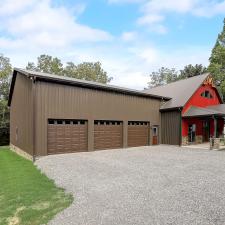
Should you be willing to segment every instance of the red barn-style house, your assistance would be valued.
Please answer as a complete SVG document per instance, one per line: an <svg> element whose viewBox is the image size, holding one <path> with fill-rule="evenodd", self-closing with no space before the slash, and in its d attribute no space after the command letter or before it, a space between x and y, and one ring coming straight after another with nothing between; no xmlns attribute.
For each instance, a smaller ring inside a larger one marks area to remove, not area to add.
<svg viewBox="0 0 225 225"><path fill-rule="evenodd" d="M219 137L223 136L225 109L222 99L214 83L212 77L209 73L204 74L175 82L162 86L157 87L146 90L147 93L170 97L171 99L162 104L160 109L161 115L161 144L173 144L180 145L197 144L205 142L209 142L210 137Z"/></svg>

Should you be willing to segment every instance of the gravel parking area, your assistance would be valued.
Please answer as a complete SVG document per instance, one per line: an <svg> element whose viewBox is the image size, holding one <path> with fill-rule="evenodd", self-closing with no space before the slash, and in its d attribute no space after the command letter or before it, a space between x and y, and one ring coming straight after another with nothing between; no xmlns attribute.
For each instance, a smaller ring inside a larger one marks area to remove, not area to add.
<svg viewBox="0 0 225 225"><path fill-rule="evenodd" d="M194 224L211 225L225 225L225 151L211 151L203 149L192 149L169 146L157 146L155 147L142 147L126 149L101 151L48 156L39 159L36 163L42 171L55 180L56 184L73 193L74 197L74 201L71 206L56 216L50 223L60 225L64 224L85 225L162 225L167 224L188 225Z"/></svg>

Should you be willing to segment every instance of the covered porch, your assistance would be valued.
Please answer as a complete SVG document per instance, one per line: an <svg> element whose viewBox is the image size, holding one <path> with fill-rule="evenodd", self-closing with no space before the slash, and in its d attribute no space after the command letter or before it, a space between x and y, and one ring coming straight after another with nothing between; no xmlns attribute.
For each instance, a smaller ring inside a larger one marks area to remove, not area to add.
<svg viewBox="0 0 225 225"><path fill-rule="evenodd" d="M182 118L182 145L202 145L207 146L203 144L207 142L209 147L209 145L210 139L213 145L214 144L218 142L224 142L224 128L225 108L225 104L220 104L222 105L211 106L204 108L191 106L183 115Z"/></svg>

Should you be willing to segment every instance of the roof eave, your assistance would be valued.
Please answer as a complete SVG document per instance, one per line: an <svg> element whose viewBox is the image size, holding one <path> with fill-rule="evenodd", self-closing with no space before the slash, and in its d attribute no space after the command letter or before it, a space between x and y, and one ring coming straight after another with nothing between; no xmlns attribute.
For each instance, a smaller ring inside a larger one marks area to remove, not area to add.
<svg viewBox="0 0 225 225"><path fill-rule="evenodd" d="M215 113L217 114L209 114L199 115L195 115L187 116L189 115L185 116L185 115L181 117L183 118L187 118L200 117L207 117L212 116L210 117L214 116L218 116L222 117L220 116L225 117L225 114Z"/></svg>
<svg viewBox="0 0 225 225"><path fill-rule="evenodd" d="M61 80L63 79L58 80L54 78L48 77L42 77L36 76L36 78L37 80L42 81L54 83L69 85L83 87L95 89L115 92L128 94L135 95L143 97L146 97L165 100L170 100L170 98L168 97L156 95L152 95L133 90L128 90L121 88L110 87L92 84L87 83L80 81L81 82L77 81Z"/></svg>
<svg viewBox="0 0 225 225"><path fill-rule="evenodd" d="M9 96L8 102L8 106L10 107L14 88L15 83L17 74L18 73L22 74L28 77L35 77L37 80L49 82L75 86L79 86L89 88L102 90L120 93L127 94L144 97L157 99L166 100L170 100L171 98L169 97L151 94L146 93L136 90L129 89L111 86L105 86L107 85L89 83L85 81L73 80L75 81L65 80L61 79L52 77L46 77L35 74L35 71L31 73L30 73L19 68L14 68L13 73L12 80L11 80Z"/></svg>
<svg viewBox="0 0 225 225"><path fill-rule="evenodd" d="M180 112L183 108L183 106L176 106L178 107L166 108L160 108L160 112L171 111L180 110Z"/></svg>
<svg viewBox="0 0 225 225"><path fill-rule="evenodd" d="M9 108L11 104L11 101L13 93L15 83L16 79L16 75L17 71L15 70L14 69L12 76L12 78L10 84L9 96L7 105L8 105Z"/></svg>

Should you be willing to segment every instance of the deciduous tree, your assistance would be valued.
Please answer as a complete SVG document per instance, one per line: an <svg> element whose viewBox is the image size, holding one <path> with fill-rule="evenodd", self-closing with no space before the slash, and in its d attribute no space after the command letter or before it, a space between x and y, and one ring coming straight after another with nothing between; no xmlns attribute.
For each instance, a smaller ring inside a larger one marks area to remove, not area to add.
<svg viewBox="0 0 225 225"><path fill-rule="evenodd" d="M0 55L0 145L4 144L8 144L9 138L9 109L7 105L7 103L9 92L9 86L10 78L12 71L12 67L10 61L10 59L1 54Z"/></svg>
<svg viewBox="0 0 225 225"><path fill-rule="evenodd" d="M28 62L26 69L36 71L61 75L63 74L63 65L60 59L56 57L51 57L53 56L42 54L44 55L40 55L37 59L37 64L35 65L36 64L32 62Z"/></svg>
<svg viewBox="0 0 225 225"><path fill-rule="evenodd" d="M150 79L151 79L148 85L150 88L153 87L164 85L168 83L170 83L177 80L178 78L178 72L173 68L171 69L163 67L157 71L150 74Z"/></svg>
<svg viewBox="0 0 225 225"><path fill-rule="evenodd" d="M222 32L219 34L214 47L212 50L211 55L209 59L210 63L208 69L209 72L213 75L216 82L222 94L224 99L225 99L225 18Z"/></svg>
<svg viewBox="0 0 225 225"><path fill-rule="evenodd" d="M100 62L84 62L76 65L74 62L67 62L65 68L63 65L60 59L56 57L54 59L52 56L46 55L42 55L37 58L37 64L36 64L32 62L28 62L26 69L30 70L43 72L57 74L84 80L100 82L101 83L106 83L110 82L112 78L108 76L106 71L104 71Z"/></svg>
<svg viewBox="0 0 225 225"><path fill-rule="evenodd" d="M72 62L68 62L67 65L64 70L66 75L72 77L76 78L90 81L94 81L102 83L108 83L110 82L112 78L107 76L107 72L103 70L100 62L84 62L77 65L76 65Z"/></svg>
<svg viewBox="0 0 225 225"><path fill-rule="evenodd" d="M185 65L184 69L180 70L179 79L183 79L191 77L202 74L206 72L207 72L207 68L205 67L201 64L197 64L193 66L193 65L190 64L186 66Z"/></svg>

